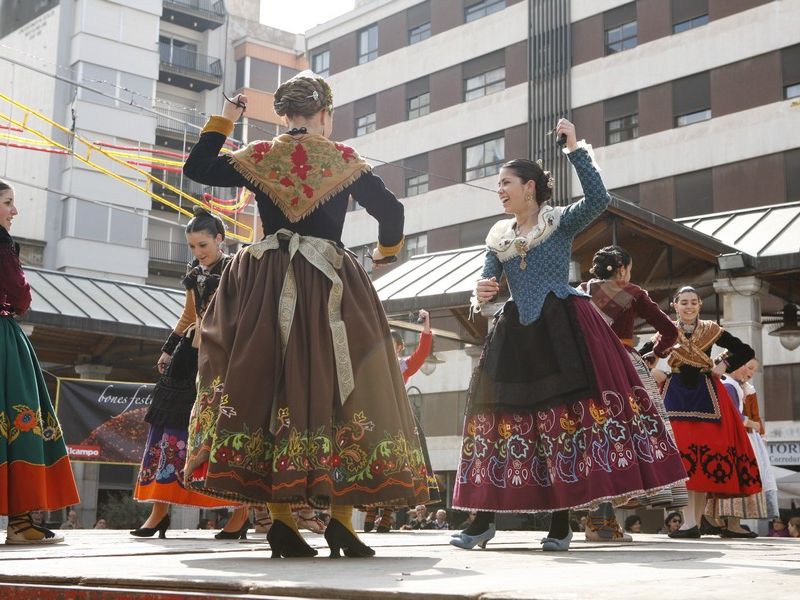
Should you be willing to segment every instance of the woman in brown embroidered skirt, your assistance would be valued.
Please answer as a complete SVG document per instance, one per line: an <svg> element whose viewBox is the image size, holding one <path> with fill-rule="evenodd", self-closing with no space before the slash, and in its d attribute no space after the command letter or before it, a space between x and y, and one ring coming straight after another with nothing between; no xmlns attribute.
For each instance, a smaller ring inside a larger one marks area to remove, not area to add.
<svg viewBox="0 0 800 600"><path fill-rule="evenodd" d="M352 505L408 506L428 500L423 457L383 309L366 272L352 255L341 246L341 235L350 195L379 221L379 244L372 258L379 262L402 248L403 207L351 147L329 141L333 95L324 79L303 72L279 87L274 98L277 113L286 116L290 131L269 142L255 142L229 156L218 154L247 98L239 97L225 105L222 117L211 117L185 166L185 175L204 184L248 187L255 192L266 238L238 253L223 274L217 294L206 312L201 329L198 396L192 415L186 473L192 486L220 497L254 503L268 502L274 520L268 536L274 556L310 556L317 553L302 540L290 512L290 502L306 502L318 507L331 505L331 521L324 534L334 556L372 556L374 552L358 540L351 523Z"/></svg>

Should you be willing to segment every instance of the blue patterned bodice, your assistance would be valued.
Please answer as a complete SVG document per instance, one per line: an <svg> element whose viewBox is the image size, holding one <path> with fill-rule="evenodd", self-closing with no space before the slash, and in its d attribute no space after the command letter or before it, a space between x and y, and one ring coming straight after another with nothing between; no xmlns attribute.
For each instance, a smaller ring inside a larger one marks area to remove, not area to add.
<svg viewBox="0 0 800 600"><path fill-rule="evenodd" d="M521 256L516 255L502 262L496 251L487 246L484 268L481 277L486 278L496 277L499 282L501 272L506 274L513 299L517 305L521 324L528 325L539 318L546 296L551 292L563 299L570 295L589 296L569 284L569 268L574 237L602 213L610 201L610 197L586 147L580 147L567 154L577 172L585 197L561 209L553 209L555 225L553 231L540 243L532 245L525 254L526 269L520 269Z"/></svg>

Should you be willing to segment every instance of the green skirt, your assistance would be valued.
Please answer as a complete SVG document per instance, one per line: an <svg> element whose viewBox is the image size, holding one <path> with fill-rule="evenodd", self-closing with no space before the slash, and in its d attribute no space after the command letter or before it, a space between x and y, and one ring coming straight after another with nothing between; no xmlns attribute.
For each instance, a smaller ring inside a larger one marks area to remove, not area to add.
<svg viewBox="0 0 800 600"><path fill-rule="evenodd" d="M62 434L33 347L13 317L1 316L0 321L0 515L16 515L35 510L55 510L79 503L79 498Z"/></svg>

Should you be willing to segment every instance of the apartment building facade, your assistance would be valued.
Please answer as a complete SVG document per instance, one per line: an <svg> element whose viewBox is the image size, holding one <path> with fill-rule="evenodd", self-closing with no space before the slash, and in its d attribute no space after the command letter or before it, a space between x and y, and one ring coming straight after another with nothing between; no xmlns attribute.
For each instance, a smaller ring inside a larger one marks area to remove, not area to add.
<svg viewBox="0 0 800 600"><path fill-rule="evenodd" d="M494 191L495 175L502 161L521 156L541 157L556 168L557 203L569 202L581 193L577 179L557 156L550 131L561 114L574 120L580 137L593 144L607 187L619 196L669 218L800 200L798 111L787 101L800 93L800 3L777 0L435 0L376 0L357 2L354 10L306 32L310 68L328 76L334 90L334 136L355 146L404 203L406 212L406 259L419 252L435 252L482 244L487 229L501 214ZM449 476L455 468L459 430L471 360L461 349L439 353L447 360L429 377L418 375L414 381L426 431L440 470ZM376 239L376 226L366 212L353 205L344 232L345 243L364 257ZM800 361L762 330L766 381ZM443 328L459 326L444 316Z"/></svg>

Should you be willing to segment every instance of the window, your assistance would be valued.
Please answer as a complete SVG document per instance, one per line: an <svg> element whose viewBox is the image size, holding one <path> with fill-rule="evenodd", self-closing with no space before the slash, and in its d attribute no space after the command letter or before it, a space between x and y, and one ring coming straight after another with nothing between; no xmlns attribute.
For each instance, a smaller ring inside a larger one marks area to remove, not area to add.
<svg viewBox="0 0 800 600"><path fill-rule="evenodd" d="M428 39L431 35L431 18L430 1L425 1L410 7L406 12L406 25L408 32L408 41L409 45Z"/></svg>
<svg viewBox="0 0 800 600"><path fill-rule="evenodd" d="M711 168L706 170L698 171L675 176L674 181L674 188L677 218L710 213L713 212L713 184Z"/></svg>
<svg viewBox="0 0 800 600"><path fill-rule="evenodd" d="M245 75L246 67L246 62L247 58L244 57L236 61L236 73L235 86L237 90L246 87L247 83Z"/></svg>
<svg viewBox="0 0 800 600"><path fill-rule="evenodd" d="M415 175L406 178L405 193L405 197L409 197L428 192L428 176L427 172L422 174Z"/></svg>
<svg viewBox="0 0 800 600"><path fill-rule="evenodd" d="M606 55L611 54L636 47L637 43L637 22L633 21L617 27L605 31Z"/></svg>
<svg viewBox="0 0 800 600"><path fill-rule="evenodd" d="M604 115L606 134L606 144L610 145L638 137L638 93L635 92L604 101Z"/></svg>
<svg viewBox="0 0 800 600"><path fill-rule="evenodd" d="M633 139L638 137L638 114L635 114L606 122L606 144L610 145L621 142Z"/></svg>
<svg viewBox="0 0 800 600"><path fill-rule="evenodd" d="M673 33L679 33L691 29L705 25L709 22L709 16L706 14L673 25Z"/></svg>
<svg viewBox="0 0 800 600"><path fill-rule="evenodd" d="M465 80L465 101L471 100L480 97L499 91L502 91L505 87L505 67L500 67Z"/></svg>
<svg viewBox="0 0 800 600"><path fill-rule="evenodd" d="M404 241L404 245L402 251L402 258L405 260L419 254L423 254L427 252L427 233L414 236L406 237Z"/></svg>
<svg viewBox="0 0 800 600"><path fill-rule="evenodd" d="M363 64L378 58L378 26L375 24L358 32L358 64Z"/></svg>
<svg viewBox="0 0 800 600"><path fill-rule="evenodd" d="M279 78L281 83L285 82L292 78L300 72L296 69L294 69L286 66L280 65L280 74Z"/></svg>
<svg viewBox="0 0 800 600"><path fill-rule="evenodd" d="M712 117L710 98L710 81L708 72L704 72L672 82L673 110L676 128L707 120Z"/></svg>
<svg viewBox="0 0 800 600"><path fill-rule="evenodd" d="M330 73L330 50L325 50L323 51L312 54L312 69L314 73L323 77L328 77Z"/></svg>
<svg viewBox="0 0 800 600"><path fill-rule="evenodd" d="M497 173L501 164L504 160L504 137L500 137L488 140L466 147L464 153L465 166L464 173L464 180L469 181L480 178L489 176Z"/></svg>
<svg viewBox="0 0 800 600"><path fill-rule="evenodd" d="M706 109L678 116L676 119L676 126L680 127L711 119L711 109Z"/></svg>
<svg viewBox="0 0 800 600"><path fill-rule="evenodd" d="M637 35L638 31L636 5L635 1L629 3L603 13L603 22L605 46L605 54L607 55L633 48L637 45Z"/></svg>
<svg viewBox="0 0 800 600"><path fill-rule="evenodd" d="M709 22L708 7L708 0L671 0L671 14L673 29L673 33L678 33L704 25Z"/></svg>
<svg viewBox="0 0 800 600"><path fill-rule="evenodd" d="M80 90L80 98L85 101L126 110L136 111L142 106L149 106L153 95L153 83L150 79L102 66L80 62L81 78L88 86Z"/></svg>
<svg viewBox="0 0 800 600"><path fill-rule="evenodd" d="M368 134L375 131L376 127L376 113L369 113L369 114L356 118L356 137Z"/></svg>
<svg viewBox="0 0 800 600"><path fill-rule="evenodd" d="M782 77L784 96L785 99L800 97L800 44L788 47L781 49Z"/></svg>
<svg viewBox="0 0 800 600"><path fill-rule="evenodd" d="M465 8L465 22L470 22L479 19L488 15L499 11L505 8L505 0L483 0Z"/></svg>
<svg viewBox="0 0 800 600"><path fill-rule="evenodd" d="M408 120L429 114L430 110L430 93L426 91L426 93L410 98L408 102Z"/></svg>
<svg viewBox="0 0 800 600"><path fill-rule="evenodd" d="M255 89L270 91L276 90L280 82L280 66L274 63L250 57L250 68L248 86Z"/></svg>
<svg viewBox="0 0 800 600"><path fill-rule="evenodd" d="M786 179L786 202L800 201L800 149L795 149L784 153L784 171Z"/></svg>
<svg viewBox="0 0 800 600"><path fill-rule="evenodd" d="M413 28L409 30L409 45L428 39L431 35L431 24L432 23L428 22Z"/></svg>

